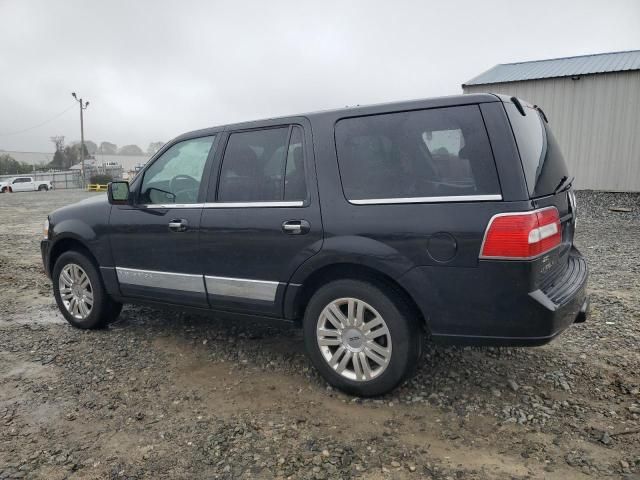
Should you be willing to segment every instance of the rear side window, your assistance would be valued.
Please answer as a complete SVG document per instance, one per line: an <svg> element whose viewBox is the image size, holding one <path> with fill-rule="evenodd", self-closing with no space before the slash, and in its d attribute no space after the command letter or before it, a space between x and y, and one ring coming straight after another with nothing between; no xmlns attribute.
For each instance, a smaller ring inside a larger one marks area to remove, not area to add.
<svg viewBox="0 0 640 480"><path fill-rule="evenodd" d="M538 111L533 108L524 106L525 116L521 115L514 103L504 103L515 136L530 196L533 198L552 194L564 176L568 176L566 165L559 146L547 123L542 120Z"/></svg>
<svg viewBox="0 0 640 480"><path fill-rule="evenodd" d="M291 133L286 164L286 173L284 197L284 201L295 201L304 200L307 195L306 180L304 158L303 139L302 130L299 126L294 126Z"/></svg>
<svg viewBox="0 0 640 480"><path fill-rule="evenodd" d="M296 126L232 133L229 138L222 163L218 193L218 202L253 202L302 200L306 199L306 189L304 160L302 142L302 129Z"/></svg>
<svg viewBox="0 0 640 480"><path fill-rule="evenodd" d="M346 198L350 200L364 200L501 194L490 145L478 105L473 105L378 115L340 120L336 125L335 133L340 173Z"/></svg>

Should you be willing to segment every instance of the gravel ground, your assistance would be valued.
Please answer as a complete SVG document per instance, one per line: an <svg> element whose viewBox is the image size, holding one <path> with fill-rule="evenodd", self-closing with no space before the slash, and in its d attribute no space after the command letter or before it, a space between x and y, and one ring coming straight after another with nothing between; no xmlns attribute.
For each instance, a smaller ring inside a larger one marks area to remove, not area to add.
<svg viewBox="0 0 640 480"><path fill-rule="evenodd" d="M300 331L291 327L260 324L231 324L225 320L136 306L126 306L118 322L103 331L80 331L69 326L56 311L49 281L43 274L38 247L45 213L91 194L75 191L0 195L0 478L84 479L163 478L273 478L332 479L336 478L411 479L640 478L640 195L578 192L580 213L576 243L589 260L592 315L587 323L573 326L551 345L531 349L451 348L430 346L415 378L388 396L366 400L347 396L328 387L305 359ZM631 208L631 212L611 213L611 206Z"/></svg>

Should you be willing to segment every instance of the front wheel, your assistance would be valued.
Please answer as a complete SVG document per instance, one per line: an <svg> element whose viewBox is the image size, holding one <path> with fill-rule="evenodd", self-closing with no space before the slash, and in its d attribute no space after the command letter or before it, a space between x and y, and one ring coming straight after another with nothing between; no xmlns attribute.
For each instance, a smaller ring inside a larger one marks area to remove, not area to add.
<svg viewBox="0 0 640 480"><path fill-rule="evenodd" d="M41 185L38 187L38 191L47 191L48 189L49 188L45 185Z"/></svg>
<svg viewBox="0 0 640 480"><path fill-rule="evenodd" d="M94 329L103 327L117 318L122 308L122 304L115 302L107 295L98 272L92 262L82 253L75 251L69 251L62 254L57 260L54 267L52 276L54 295L57 304L65 319L75 327L86 329Z"/></svg>
<svg viewBox="0 0 640 480"><path fill-rule="evenodd" d="M383 289L375 284L363 281L346 279L332 282L322 287L313 295L306 309L303 328L306 349L314 365L330 384L348 393L360 396L373 396L383 394L393 389L411 374L417 365L421 353L424 336L412 310L401 295L391 287Z"/></svg>

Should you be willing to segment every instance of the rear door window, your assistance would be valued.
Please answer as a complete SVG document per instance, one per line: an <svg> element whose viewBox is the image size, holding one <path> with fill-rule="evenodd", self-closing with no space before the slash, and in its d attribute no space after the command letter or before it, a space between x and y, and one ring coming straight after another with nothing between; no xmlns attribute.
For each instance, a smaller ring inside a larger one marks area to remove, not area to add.
<svg viewBox="0 0 640 480"><path fill-rule="evenodd" d="M303 136L302 128L298 126L294 126L290 138L286 163L286 169L284 197L284 201L294 201L305 200L307 196L306 177L305 170Z"/></svg>
<svg viewBox="0 0 640 480"><path fill-rule="evenodd" d="M302 138L302 130L299 126L281 127L232 133L229 138L222 163L218 192L218 202L251 202L292 201L304 200L307 195Z"/></svg>
<svg viewBox="0 0 640 480"><path fill-rule="evenodd" d="M547 123L543 121L537 110L524 105L525 116L521 114L513 103L504 103L515 136L530 196L533 198L552 194L564 176L568 176L566 165L559 146Z"/></svg>
<svg viewBox="0 0 640 480"><path fill-rule="evenodd" d="M339 120L335 130L337 153L344 192L347 199L354 200L392 199L482 195L500 195L500 190L495 165L486 131L478 105L473 105L368 116Z"/></svg>

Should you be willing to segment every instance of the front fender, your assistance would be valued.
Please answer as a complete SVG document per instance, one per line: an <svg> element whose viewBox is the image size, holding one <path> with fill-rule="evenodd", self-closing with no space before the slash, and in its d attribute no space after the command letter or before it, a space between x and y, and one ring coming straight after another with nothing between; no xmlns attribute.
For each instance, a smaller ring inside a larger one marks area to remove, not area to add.
<svg viewBox="0 0 640 480"><path fill-rule="evenodd" d="M52 241L55 242L65 238L71 238L76 239L84 243L89 244L95 241L97 237L97 235L93 228L81 220L75 219L65 219L54 224L52 230Z"/></svg>
<svg viewBox="0 0 640 480"><path fill-rule="evenodd" d="M96 230L82 220L76 219L65 219L57 223L53 224L51 238L51 250L55 250L57 244L62 241L71 239L80 243L94 256L99 266L109 266L112 264L111 259L111 253L105 240L104 234L100 235Z"/></svg>
<svg viewBox="0 0 640 480"><path fill-rule="evenodd" d="M108 238L108 225L111 206L107 201L106 195L88 197L77 203L63 207L49 214L52 249L55 249L55 244L65 239L72 239L81 243L95 258L100 267L107 267L113 265Z"/></svg>

